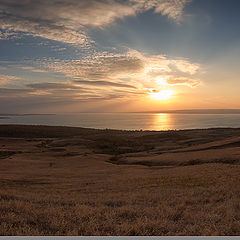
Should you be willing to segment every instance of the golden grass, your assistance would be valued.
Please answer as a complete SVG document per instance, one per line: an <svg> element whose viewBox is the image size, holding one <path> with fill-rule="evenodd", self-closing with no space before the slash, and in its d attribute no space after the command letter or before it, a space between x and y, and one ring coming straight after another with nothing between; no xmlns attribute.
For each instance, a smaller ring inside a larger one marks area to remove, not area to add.
<svg viewBox="0 0 240 240"><path fill-rule="evenodd" d="M240 235L240 165L238 164L240 151L238 146L239 130L225 129L181 131L171 132L118 132L91 130L80 130L70 138L64 135L68 129L61 129L61 136L51 135L54 131L54 127L43 137L32 133L39 131L42 127L30 127L24 126L25 138L21 138L18 131L23 131L20 126L10 129L5 125L4 135L0 133L0 144L1 148L0 157L0 235L176 235ZM107 148L103 148L99 141L106 144ZM125 164L115 162L123 159ZM152 163L146 166L141 161ZM141 144L152 147L141 148ZM7 131L11 137L6 135ZM110 143L111 138L114 144Z"/></svg>

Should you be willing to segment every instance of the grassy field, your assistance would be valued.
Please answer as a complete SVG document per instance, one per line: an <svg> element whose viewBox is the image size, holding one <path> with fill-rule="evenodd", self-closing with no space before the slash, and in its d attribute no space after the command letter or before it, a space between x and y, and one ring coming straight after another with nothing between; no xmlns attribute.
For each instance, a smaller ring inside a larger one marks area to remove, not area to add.
<svg viewBox="0 0 240 240"><path fill-rule="evenodd" d="M159 132L99 130L78 128L10 125L0 125L0 235L240 235L240 129L219 129L168 131Z"/></svg>

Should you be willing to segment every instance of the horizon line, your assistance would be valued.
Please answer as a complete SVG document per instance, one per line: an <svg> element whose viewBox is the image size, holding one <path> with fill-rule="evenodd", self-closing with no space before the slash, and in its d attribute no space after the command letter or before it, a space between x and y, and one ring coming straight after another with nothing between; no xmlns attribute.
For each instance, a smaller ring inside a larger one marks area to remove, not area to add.
<svg viewBox="0 0 240 240"><path fill-rule="evenodd" d="M132 113L182 113L195 114L193 113L200 114L240 114L240 109L182 109L178 110L163 110L157 111L159 110L151 111L131 111L111 112L105 112L107 111L101 112L96 112L98 111L92 112L94 111L73 112L53 113L0 113L0 116L10 116L17 115L21 116L32 115L49 115L68 114L88 113Z"/></svg>

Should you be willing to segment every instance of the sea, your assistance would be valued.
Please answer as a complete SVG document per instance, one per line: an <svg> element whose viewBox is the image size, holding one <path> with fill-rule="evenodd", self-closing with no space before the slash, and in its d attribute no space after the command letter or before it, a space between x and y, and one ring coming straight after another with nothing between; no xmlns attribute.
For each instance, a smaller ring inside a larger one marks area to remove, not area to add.
<svg viewBox="0 0 240 240"><path fill-rule="evenodd" d="M0 124L15 124L38 125L61 126L86 127L87 128L106 129L131 130L169 130L192 129L221 128L229 127L234 128L240 127L240 114L197 114L163 113L79 113L77 114L60 114L18 115L0 115Z"/></svg>

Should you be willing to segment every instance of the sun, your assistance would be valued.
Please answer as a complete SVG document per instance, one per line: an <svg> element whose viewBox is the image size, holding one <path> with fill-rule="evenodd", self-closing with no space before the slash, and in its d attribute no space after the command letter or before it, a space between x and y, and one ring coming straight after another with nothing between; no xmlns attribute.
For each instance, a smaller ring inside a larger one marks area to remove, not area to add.
<svg viewBox="0 0 240 240"><path fill-rule="evenodd" d="M155 91L152 90L150 93L150 97L155 100L164 101L168 100L172 98L175 92L171 90L167 90Z"/></svg>

